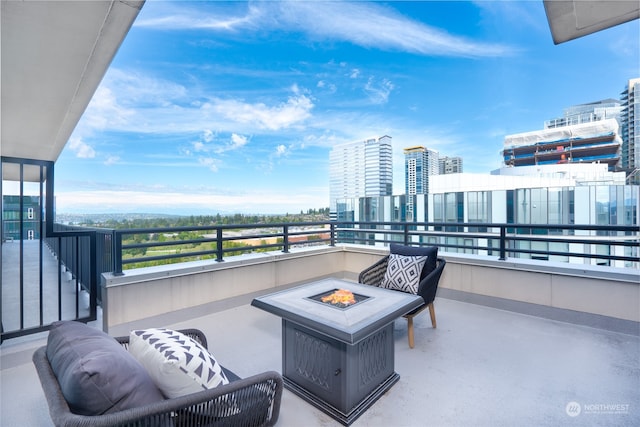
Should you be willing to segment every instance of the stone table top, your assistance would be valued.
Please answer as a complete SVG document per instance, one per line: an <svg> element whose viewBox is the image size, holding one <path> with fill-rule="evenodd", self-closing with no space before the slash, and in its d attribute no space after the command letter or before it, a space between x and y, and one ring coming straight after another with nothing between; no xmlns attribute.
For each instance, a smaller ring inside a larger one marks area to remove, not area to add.
<svg viewBox="0 0 640 427"><path fill-rule="evenodd" d="M354 344L401 316L422 305L424 301L420 296L373 286L359 284L339 279L328 278L259 297L254 299L251 304L256 307L348 344ZM352 306L344 308L338 308L310 298L335 289L345 289L368 298Z"/></svg>

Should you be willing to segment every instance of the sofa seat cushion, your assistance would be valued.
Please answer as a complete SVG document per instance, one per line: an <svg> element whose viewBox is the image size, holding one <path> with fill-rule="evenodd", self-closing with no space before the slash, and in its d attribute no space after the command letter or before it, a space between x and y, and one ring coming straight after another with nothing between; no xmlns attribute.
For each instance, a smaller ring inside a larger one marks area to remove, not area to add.
<svg viewBox="0 0 640 427"><path fill-rule="evenodd" d="M142 406L165 399L162 394L140 363L135 360L114 338L99 330L82 323L73 321L61 321L53 324L49 333L46 352L47 357L65 398L72 412L82 415L98 415L121 411L127 409Z"/></svg>
<svg viewBox="0 0 640 427"><path fill-rule="evenodd" d="M167 398L177 397L229 383L221 367L213 356L202 346L198 342L179 332L169 329L153 328L149 329L131 331L130 335L129 352L143 365L158 387Z"/></svg>

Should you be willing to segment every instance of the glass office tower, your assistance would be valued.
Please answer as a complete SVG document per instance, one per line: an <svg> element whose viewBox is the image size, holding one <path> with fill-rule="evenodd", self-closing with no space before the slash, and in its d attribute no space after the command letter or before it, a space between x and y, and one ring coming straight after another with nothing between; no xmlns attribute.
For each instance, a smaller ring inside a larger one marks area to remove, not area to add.
<svg viewBox="0 0 640 427"><path fill-rule="evenodd" d="M336 215L337 210L336 201L338 199L392 195L393 182L392 167L392 137L385 136L337 145L331 150L329 159L330 175L330 215L332 220L338 219Z"/></svg>
<svg viewBox="0 0 640 427"><path fill-rule="evenodd" d="M439 175L439 152L428 149L422 146L409 147L404 149L405 161L405 193L407 197L407 217L410 222L415 218L414 205L415 195L422 194L427 194L429 191L429 176L435 175Z"/></svg>

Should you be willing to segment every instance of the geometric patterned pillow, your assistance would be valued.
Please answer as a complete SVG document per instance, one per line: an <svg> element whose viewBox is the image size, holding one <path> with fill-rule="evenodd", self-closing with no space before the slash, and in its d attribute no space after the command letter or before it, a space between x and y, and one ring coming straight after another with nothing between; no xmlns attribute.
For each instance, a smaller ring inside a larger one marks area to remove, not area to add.
<svg viewBox="0 0 640 427"><path fill-rule="evenodd" d="M421 272L427 260L428 256L404 256L390 253L386 272L381 284L383 288L403 291L408 293L417 294Z"/></svg>
<svg viewBox="0 0 640 427"><path fill-rule="evenodd" d="M167 398L178 397L229 383L221 367L210 353L197 342L179 332L169 329L157 328L142 330L135 330L130 333L129 351L145 368L157 386Z"/></svg>

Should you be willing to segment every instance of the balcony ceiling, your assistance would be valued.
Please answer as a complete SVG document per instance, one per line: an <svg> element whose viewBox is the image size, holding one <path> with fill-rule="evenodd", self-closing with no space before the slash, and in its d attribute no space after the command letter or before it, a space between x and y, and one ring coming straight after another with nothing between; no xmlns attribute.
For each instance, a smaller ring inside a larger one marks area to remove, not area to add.
<svg viewBox="0 0 640 427"><path fill-rule="evenodd" d="M39 160L55 161L72 133L142 6L144 1L105 0L85 1L3 1L1 3L1 146L0 151L3 156ZM17 168L13 169L4 164L3 179L16 179Z"/></svg>
<svg viewBox="0 0 640 427"><path fill-rule="evenodd" d="M559 44L574 39L636 19L640 18L640 0L616 0L598 1L576 0L543 0L554 43Z"/></svg>

